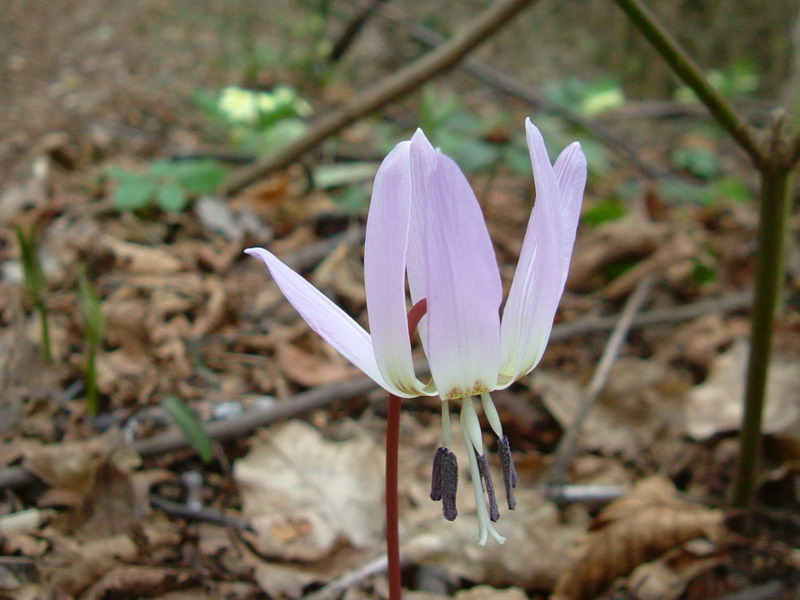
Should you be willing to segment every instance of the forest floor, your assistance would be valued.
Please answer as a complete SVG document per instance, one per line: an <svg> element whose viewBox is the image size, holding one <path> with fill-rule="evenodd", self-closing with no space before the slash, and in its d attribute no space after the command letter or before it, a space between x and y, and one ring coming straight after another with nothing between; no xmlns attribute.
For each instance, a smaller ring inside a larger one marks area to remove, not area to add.
<svg viewBox="0 0 800 600"><path fill-rule="evenodd" d="M382 119L361 121L303 158L304 163L270 175L230 198L198 197L183 211L119 210L114 167L144 174L155 159L178 165L188 154L216 158L243 150L192 101L193 90L244 82L214 24L227 10L211 2L208 14L170 25L166 3L149 2L143 10L97 0L70 4L70 18L51 23L46 10L12 1L4 26L0 145L0 598L344 598L385 598L382 449L386 417L385 395L309 330L271 281L262 264L242 254L246 246L267 246L365 324L362 255L363 230L370 180L346 167L376 165L387 149L412 133L426 103L417 95L388 109ZM693 109L676 119L630 122L631 103L606 113L601 121L668 177L654 180L606 147L591 172L570 275L547 352L534 373L493 396L517 460L517 508L496 524L507 544L478 546L470 485L461 485L458 520L448 523L428 497L431 461L439 442L439 400L423 398L403 402L400 454L401 534L408 598L684 599L797 597L800 586L800 315L800 222L792 216L785 310L778 317L764 430L767 434L755 513L726 509L736 462L757 222L754 180L745 159ZM499 161L469 172L492 237L507 292L534 197L530 176ZM435 84L442 98L462 97L455 113L485 115L503 103L503 118L473 119L476 150L512 155L530 107L499 94L458 69ZM555 451L571 424L625 303L637 291L647 293L582 432L563 488L546 488ZM346 74L319 77L309 84L309 71L277 67L254 75L262 90L284 83L298 89L317 114L358 92ZM81 268L99 296L105 329L96 362L100 411L91 416L85 399L87 329L78 304ZM43 359L41 324L25 289L20 247L13 226L34 232L45 278L52 360ZM204 461L176 428L163 402L168 396L197 415L214 439L212 459ZM320 185L321 166L345 184ZM500 470L494 443L487 437L491 467ZM558 140L579 135L565 125ZM359 49L347 67L358 70Z"/></svg>

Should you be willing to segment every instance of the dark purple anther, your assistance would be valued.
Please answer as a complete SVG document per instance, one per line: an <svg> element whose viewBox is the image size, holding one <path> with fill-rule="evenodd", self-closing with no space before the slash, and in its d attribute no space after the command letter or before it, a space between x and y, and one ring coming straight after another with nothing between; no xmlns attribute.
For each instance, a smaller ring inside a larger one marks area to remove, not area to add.
<svg viewBox="0 0 800 600"><path fill-rule="evenodd" d="M515 468L508 438L505 435L498 443L498 452L501 462L505 488L508 506L510 510L514 510L516 505L513 490L516 486L517 480Z"/></svg>
<svg viewBox="0 0 800 600"><path fill-rule="evenodd" d="M485 486L489 502L489 516L491 521L496 522L500 517L494 488L491 475L485 455L481 455L476 453L479 472Z"/></svg>
<svg viewBox="0 0 800 600"><path fill-rule="evenodd" d="M458 468L456 454L446 450L441 465L441 493L443 514L446 520L451 521L455 520L457 516L456 497L458 482Z"/></svg>
<svg viewBox="0 0 800 600"><path fill-rule="evenodd" d="M438 501L442 499L442 488L441 483L443 458L449 451L444 446L437 449L434 458L432 472L430 498L435 501Z"/></svg>

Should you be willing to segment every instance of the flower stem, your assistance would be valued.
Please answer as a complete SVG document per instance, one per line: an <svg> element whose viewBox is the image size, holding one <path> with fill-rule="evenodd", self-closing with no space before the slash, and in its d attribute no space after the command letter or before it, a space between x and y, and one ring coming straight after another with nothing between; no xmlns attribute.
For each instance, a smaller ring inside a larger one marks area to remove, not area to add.
<svg viewBox="0 0 800 600"><path fill-rule="evenodd" d="M761 186L760 195L760 210L754 296L751 323L751 344L747 372L743 416L739 442L739 460L733 487L732 504L736 507L751 507L753 500L762 439L762 426L768 368L770 360L774 314L780 298L784 273L783 264L785 249L786 230L791 196L791 171L782 161L773 159L770 163L760 169Z"/></svg>
<svg viewBox="0 0 800 600"><path fill-rule="evenodd" d="M399 422L401 406L401 399L395 395L389 394L386 441L386 534L388 565L389 600L400 600L402 596L398 524L399 520L398 507L398 459L399 437Z"/></svg>
<svg viewBox="0 0 800 600"><path fill-rule="evenodd" d="M389 600L401 600L402 593L401 580L401 570L399 544L398 456L399 450L399 425L402 400L398 397L389 393L386 441L385 491L386 518L386 533L388 568ZM413 338L420 321L427 311L427 301L423 298L412 307L408 314L408 321L409 337Z"/></svg>

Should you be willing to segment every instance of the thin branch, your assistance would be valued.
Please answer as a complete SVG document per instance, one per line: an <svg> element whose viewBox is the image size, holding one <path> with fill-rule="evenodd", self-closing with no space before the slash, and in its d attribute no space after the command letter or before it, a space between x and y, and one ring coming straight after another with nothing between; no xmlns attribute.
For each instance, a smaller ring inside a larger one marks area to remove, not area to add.
<svg viewBox="0 0 800 600"><path fill-rule="evenodd" d="M637 150L602 126L587 119L566 107L548 100L540 95L534 90L505 73L498 71L496 67L476 58L468 58L463 61L463 69L485 84L506 95L522 100L534 109L544 111L554 115L576 127L617 153L632 164L646 176L652 179L671 178L671 174L656 166L649 164L641 158ZM402 12L390 6L381 6L376 12L377 16L407 28L411 37L429 47L435 47L444 43L446 38L435 30L420 24L410 24Z"/></svg>
<svg viewBox="0 0 800 600"><path fill-rule="evenodd" d="M690 320L709 314L721 313L745 309L751 307L753 295L748 291L729 296L666 308L657 309L637 314L634 318L631 326L635 329L647 326L662 326ZM600 331L608 331L613 330L619 320L620 315L611 315L555 325L550 336L550 341L556 341L573 338L578 336Z"/></svg>
<svg viewBox="0 0 800 600"><path fill-rule="evenodd" d="M373 86L354 95L353 100L321 117L303 137L274 154L233 173L223 185L220 191L221 195L230 195L242 189L270 172L287 166L334 133L403 96L457 64L469 52L498 31L522 10L533 4L537 0L499 0L490 4L489 8L469 23L465 30L423 57L377 83Z"/></svg>
<svg viewBox="0 0 800 600"><path fill-rule="evenodd" d="M719 123L750 156L757 166L764 161L765 155L757 140L753 130L743 119L723 95L712 86L700 68L666 28L661 24L656 16L639 0L614 0L683 82L690 87Z"/></svg>
<svg viewBox="0 0 800 600"><path fill-rule="evenodd" d="M361 12L349 23L339 38L333 46L328 59L332 63L336 63L341 59L356 40L369 19L386 0L371 0L369 5L363 8Z"/></svg>
<svg viewBox="0 0 800 600"><path fill-rule="evenodd" d="M614 363L631 327L634 317L649 295L653 282L653 276L645 276L629 298L609 339L593 376L582 397L577 411L572 421L557 447L547 480L547 488L556 488L565 483L569 464L577 448L579 438L584 423L606 383Z"/></svg>

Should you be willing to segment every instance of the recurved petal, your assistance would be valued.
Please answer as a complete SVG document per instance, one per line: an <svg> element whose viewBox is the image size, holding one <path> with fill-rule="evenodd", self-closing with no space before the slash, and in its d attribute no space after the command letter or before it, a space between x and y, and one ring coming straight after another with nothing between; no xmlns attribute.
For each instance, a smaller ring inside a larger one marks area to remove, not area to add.
<svg viewBox="0 0 800 600"><path fill-rule="evenodd" d="M504 310L501 328L501 353L500 386L505 387L534 368L541 358L551 331L553 319L562 293L573 245L585 177L585 160L579 146L573 145L567 148L560 158L557 171L551 166L541 133L528 119L526 125L527 139L533 168L536 191L536 202L529 221L518 265Z"/></svg>
<svg viewBox="0 0 800 600"><path fill-rule="evenodd" d="M565 148L558 157L554 165L554 169L561 194L561 200L560 207L563 218L565 238L563 248L566 253L565 263L562 278L562 286L566 281L567 275L579 219L587 176L587 161L579 143L575 142Z"/></svg>
<svg viewBox="0 0 800 600"><path fill-rule="evenodd" d="M407 256L407 272L411 301L415 304L427 296L427 271L425 258L424 239L428 187L428 182L438 153L431 144L422 131L418 129L412 138L409 149L411 166L412 186L409 236ZM428 320L426 315L419 323L418 331L424 348L427 354Z"/></svg>
<svg viewBox="0 0 800 600"><path fill-rule="evenodd" d="M375 358L382 377L394 387L414 396L425 394L423 384L416 378L413 368L406 313L405 284L406 258L411 217L412 189L411 163L409 153L411 142L401 142L384 160L376 175L367 222L365 246L365 282L369 322Z"/></svg>
<svg viewBox="0 0 800 600"><path fill-rule="evenodd" d="M341 354L387 391L403 397L413 396L397 389L385 381L378 368L373 351L370 335L356 322L322 293L300 275L293 271L270 252L262 248L248 248L245 252L263 261L286 298L314 331L329 343Z"/></svg>
<svg viewBox="0 0 800 600"><path fill-rule="evenodd" d="M445 399L477 394L494 389L499 365L499 309L502 293L499 273L493 249L480 208L469 184L457 165L439 152L428 183L424 241L428 306L428 330L427 351L433 378L441 397Z"/></svg>

